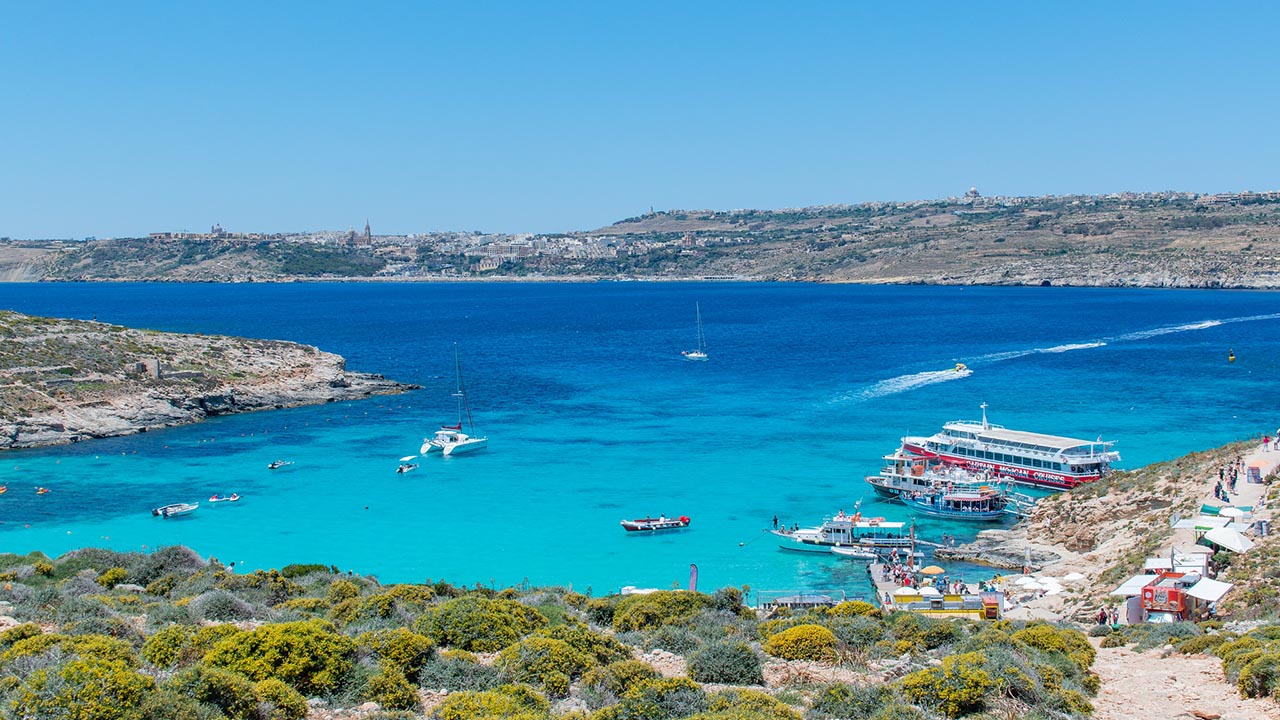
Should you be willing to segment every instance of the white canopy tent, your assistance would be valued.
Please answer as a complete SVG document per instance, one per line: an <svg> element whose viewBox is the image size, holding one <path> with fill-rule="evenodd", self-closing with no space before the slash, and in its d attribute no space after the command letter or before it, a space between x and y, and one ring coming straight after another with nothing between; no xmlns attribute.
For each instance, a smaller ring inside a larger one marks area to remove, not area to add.
<svg viewBox="0 0 1280 720"><path fill-rule="evenodd" d="M1253 542L1232 528L1223 527L1212 529L1205 533L1204 538L1218 546L1239 553L1247 552L1254 546Z"/></svg>

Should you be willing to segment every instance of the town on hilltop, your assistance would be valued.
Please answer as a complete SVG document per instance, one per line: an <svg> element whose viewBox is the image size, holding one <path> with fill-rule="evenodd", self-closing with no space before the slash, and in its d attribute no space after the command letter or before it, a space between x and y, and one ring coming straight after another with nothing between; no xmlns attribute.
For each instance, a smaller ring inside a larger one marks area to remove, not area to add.
<svg viewBox="0 0 1280 720"><path fill-rule="evenodd" d="M265 233L230 231L215 223L207 233L156 230L144 238L88 238L83 241L0 239L0 280L147 280L236 282L311 279L725 279L883 283L1193 287L1274 287L1280 280L1274 248L1280 241L1280 191L1203 194L1171 191L1052 196L985 196L973 187L961 196L932 200L849 204L766 210L653 210L595 230L537 234L446 231L376 235L367 219L362 230Z"/></svg>

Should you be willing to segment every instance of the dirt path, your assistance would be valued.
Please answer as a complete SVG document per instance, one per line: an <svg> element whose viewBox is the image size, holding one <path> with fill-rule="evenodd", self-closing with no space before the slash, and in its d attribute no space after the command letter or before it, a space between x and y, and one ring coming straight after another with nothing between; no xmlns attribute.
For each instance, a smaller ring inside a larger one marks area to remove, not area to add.
<svg viewBox="0 0 1280 720"><path fill-rule="evenodd" d="M1103 680L1095 705L1094 720L1150 720L1154 718L1193 718L1193 712L1204 713L1198 717L1220 716L1224 720L1280 720L1280 705L1272 700L1242 699L1233 685L1227 682L1222 672L1220 659L1211 656L1174 654L1161 658L1157 649L1136 653L1124 648L1098 648L1098 655L1093 668Z"/></svg>

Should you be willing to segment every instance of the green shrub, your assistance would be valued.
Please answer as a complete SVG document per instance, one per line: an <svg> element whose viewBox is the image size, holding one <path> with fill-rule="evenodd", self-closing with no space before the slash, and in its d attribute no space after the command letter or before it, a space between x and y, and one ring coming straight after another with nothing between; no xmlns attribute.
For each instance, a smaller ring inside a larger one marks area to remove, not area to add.
<svg viewBox="0 0 1280 720"><path fill-rule="evenodd" d="M1230 639L1228 636L1220 635L1203 635L1193 637L1183 638L1176 643L1175 647L1178 652L1185 654L1211 653Z"/></svg>
<svg viewBox="0 0 1280 720"><path fill-rule="evenodd" d="M894 699L894 693L890 687L882 684L855 686L843 683L835 683L822 689L813 700L810 711L811 716L819 720L869 717Z"/></svg>
<svg viewBox="0 0 1280 720"><path fill-rule="evenodd" d="M417 678L418 682L422 687L453 692L462 691L482 691L494 689L501 684L501 674L497 669L479 664L473 660L441 654L423 665L419 671Z"/></svg>
<svg viewBox="0 0 1280 720"><path fill-rule="evenodd" d="M475 595L469 595L447 601L428 610L415 624L415 630L441 645L479 652L489 652L501 650L548 623L546 618L535 610L517 602L499 599L493 600Z"/></svg>
<svg viewBox="0 0 1280 720"><path fill-rule="evenodd" d="M10 628L0 633L0 647L7 648L22 640L42 634L43 630L40 626L34 623L26 623Z"/></svg>
<svg viewBox="0 0 1280 720"><path fill-rule="evenodd" d="M198 701L169 688L159 688L153 692L147 693L135 716L130 720L205 720L209 718L210 713L202 708ZM269 720L280 720L272 716Z"/></svg>
<svg viewBox="0 0 1280 720"><path fill-rule="evenodd" d="M125 720L130 718L145 696L154 686L152 679L139 674L127 664L116 661L82 658L69 661L57 667L36 670L13 694L8 708L17 718L37 718L43 720Z"/></svg>
<svg viewBox="0 0 1280 720"><path fill-rule="evenodd" d="M1092 664L1096 656L1096 652L1084 634L1071 628L1061 628L1046 624L1035 624L1015 633L1011 637L1014 642L1020 642L1042 650L1060 652L1066 655L1083 670L1087 670Z"/></svg>
<svg viewBox="0 0 1280 720"><path fill-rule="evenodd" d="M233 720L255 720L258 696L253 683L241 674L223 669L204 665L196 665L179 671L166 683L166 687L179 693L216 707Z"/></svg>
<svg viewBox="0 0 1280 720"><path fill-rule="evenodd" d="M643 636L643 646L648 650L660 649L687 657L699 649L705 644L697 635L687 628L672 626L663 626L654 630L646 631Z"/></svg>
<svg viewBox="0 0 1280 720"><path fill-rule="evenodd" d="M380 630L363 633L356 638L357 646L370 652L385 666L389 666L408 677L415 677L423 665L431 659L435 647L429 638L404 628L396 628L389 630Z"/></svg>
<svg viewBox="0 0 1280 720"><path fill-rule="evenodd" d="M329 609L329 604L326 599L320 598L303 597L291 599L279 604L275 605L275 608L281 610L290 610L309 613L320 613Z"/></svg>
<svg viewBox="0 0 1280 720"><path fill-rule="evenodd" d="M289 564L280 569L280 574L286 578L294 579L314 573L330 573L332 567L320 564Z"/></svg>
<svg viewBox="0 0 1280 720"><path fill-rule="evenodd" d="M686 678L660 678L638 682L625 692L618 704L600 711L592 720L600 720L662 720L686 717L709 710L709 702L705 694L697 684Z"/></svg>
<svg viewBox="0 0 1280 720"><path fill-rule="evenodd" d="M594 669L583 675L582 683L608 692L616 696L621 696L631 687L640 681L657 679L661 676L650 664L637 660L624 660Z"/></svg>
<svg viewBox="0 0 1280 720"><path fill-rule="evenodd" d="M862 601L846 601L826 610L826 614L835 617L863 616L874 617L881 617L881 611L874 605L870 603Z"/></svg>
<svg viewBox="0 0 1280 720"><path fill-rule="evenodd" d="M1112 632L1103 638L1100 647L1106 648L1125 647L1128 643L1127 637L1120 633Z"/></svg>
<svg viewBox="0 0 1280 720"><path fill-rule="evenodd" d="M1280 653L1272 652L1262 652L1241 665L1239 672L1237 686L1243 697L1269 697L1277 694L1278 686L1277 680L1280 676Z"/></svg>
<svg viewBox="0 0 1280 720"><path fill-rule="evenodd" d="M807 624L796 626L770 636L763 646L765 652L776 657L791 660L808 660L829 662L835 660L838 641L834 634L826 628L818 625Z"/></svg>
<svg viewBox="0 0 1280 720"><path fill-rule="evenodd" d="M551 716L548 701L527 687L506 685L490 691L451 693L435 711L433 717L439 720L545 720Z"/></svg>
<svg viewBox="0 0 1280 720"><path fill-rule="evenodd" d="M707 646L692 656L688 664L688 676L697 682L748 685L763 684L762 665L761 659L747 643L740 641L723 641Z"/></svg>
<svg viewBox="0 0 1280 720"><path fill-rule="evenodd" d="M985 662L982 655L976 652L953 655L943 658L941 667L916 671L901 679L901 687L908 699L917 704L935 709L948 717L959 717L982 708L986 692L993 685L990 676L985 669Z"/></svg>
<svg viewBox="0 0 1280 720"><path fill-rule="evenodd" d="M592 659L593 664L605 665L631 657L629 649L612 637L591 630L579 624L562 624L536 631L535 635L563 641Z"/></svg>
<svg viewBox="0 0 1280 720"><path fill-rule="evenodd" d="M370 679L366 688L369 698L385 708L401 710L414 709L419 708L419 700L415 689L400 670L384 664L378 673Z"/></svg>
<svg viewBox="0 0 1280 720"><path fill-rule="evenodd" d="M709 712L693 716L692 720L802 720L801 714L782 702L764 692L749 689L729 688L709 697Z"/></svg>
<svg viewBox="0 0 1280 720"><path fill-rule="evenodd" d="M105 571L96 578L96 582L103 587L108 589L112 589L117 585L124 582L128 578L128 573L124 568L118 567L112 567Z"/></svg>
<svg viewBox="0 0 1280 720"><path fill-rule="evenodd" d="M667 625L678 625L686 622L699 612L711 605L711 598L700 593L684 591L657 591L652 593L627 596L618 601L612 617L612 624L615 629L621 631L636 630Z"/></svg>
<svg viewBox="0 0 1280 720"><path fill-rule="evenodd" d="M319 619L262 626L252 631L239 633L217 643L204 657L206 663L236 671L256 682L275 676L304 693L322 692L334 688L351 669L356 645L352 640L336 632L332 625Z"/></svg>
<svg viewBox="0 0 1280 720"><path fill-rule="evenodd" d="M260 702L264 707L260 706L259 713L263 720L301 720L306 717L308 710L306 699L302 694L287 684L275 678L269 678L255 684L255 689Z"/></svg>
<svg viewBox="0 0 1280 720"><path fill-rule="evenodd" d="M195 633L194 627L176 625L161 629L149 637L144 644L141 652L143 657L148 663L161 668L171 668L178 664L184 650L190 645Z"/></svg>
<svg viewBox="0 0 1280 720"><path fill-rule="evenodd" d="M195 619L216 622L228 622L248 620L256 616L254 606L226 590L218 589L213 589L193 598L188 605L188 610Z"/></svg>
<svg viewBox="0 0 1280 720"><path fill-rule="evenodd" d="M545 637L534 636L512 645L501 652L495 662L495 666L514 681L542 685L549 696L556 696L567 693L569 681L579 676L592 666L594 660L563 641Z"/></svg>

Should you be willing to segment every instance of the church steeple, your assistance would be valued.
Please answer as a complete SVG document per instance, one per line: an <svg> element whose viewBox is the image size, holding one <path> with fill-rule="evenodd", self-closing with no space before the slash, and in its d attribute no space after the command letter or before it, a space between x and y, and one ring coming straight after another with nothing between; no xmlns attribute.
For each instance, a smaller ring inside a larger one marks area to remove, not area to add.
<svg viewBox="0 0 1280 720"><path fill-rule="evenodd" d="M366 223L364 230L364 233L366 241L371 241L371 231L368 219L367 218Z"/></svg>

